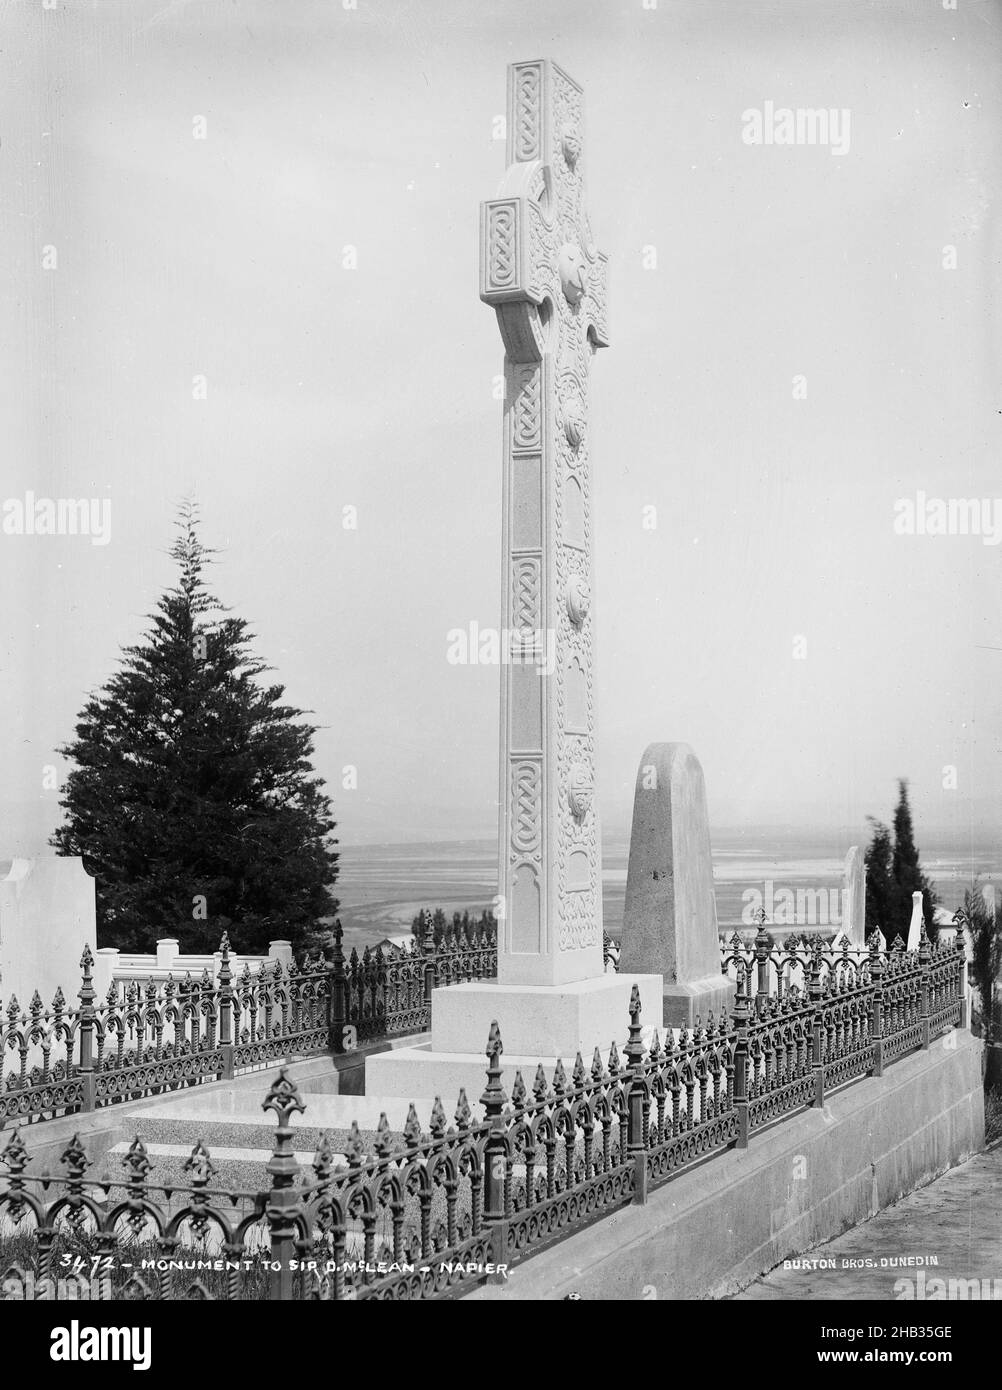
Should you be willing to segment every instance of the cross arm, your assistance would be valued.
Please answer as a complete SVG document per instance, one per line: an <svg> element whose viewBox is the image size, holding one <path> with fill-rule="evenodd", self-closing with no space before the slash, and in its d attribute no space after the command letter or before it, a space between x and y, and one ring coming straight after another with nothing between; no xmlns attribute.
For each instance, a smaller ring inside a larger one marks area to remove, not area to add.
<svg viewBox="0 0 1002 1390"><path fill-rule="evenodd" d="M480 299L495 308L508 356L515 361L539 360L546 345L547 325L552 314L553 268L555 261L555 230L543 207L548 195L547 173L539 160L513 166L498 197L481 204Z"/></svg>

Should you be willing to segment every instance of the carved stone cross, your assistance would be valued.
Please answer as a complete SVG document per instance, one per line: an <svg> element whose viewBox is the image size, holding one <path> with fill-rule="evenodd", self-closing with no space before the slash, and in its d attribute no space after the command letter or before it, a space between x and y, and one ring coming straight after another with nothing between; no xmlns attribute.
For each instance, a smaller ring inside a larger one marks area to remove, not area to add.
<svg viewBox="0 0 1002 1390"><path fill-rule="evenodd" d="M592 490L588 432L589 367L595 349L606 345L606 257L594 247L584 207L582 91L554 62L513 63L508 70L507 169L498 197L481 205L481 298L495 309L505 349L503 500L503 632L501 729L499 982L516 985L551 985L589 979L603 974L601 839L595 797L594 600Z"/></svg>

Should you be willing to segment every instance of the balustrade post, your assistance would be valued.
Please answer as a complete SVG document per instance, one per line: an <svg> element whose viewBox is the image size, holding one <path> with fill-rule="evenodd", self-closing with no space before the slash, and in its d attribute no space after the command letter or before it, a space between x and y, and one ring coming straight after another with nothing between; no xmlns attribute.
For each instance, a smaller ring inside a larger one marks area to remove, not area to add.
<svg viewBox="0 0 1002 1390"><path fill-rule="evenodd" d="M85 945L80 963L82 982L78 995L80 1006L78 1018L79 1044L79 1064L77 1069L82 1082L81 1109L87 1113L95 1109L94 1045L96 1028L94 1002L96 995L93 983L93 958L89 945Z"/></svg>
<svg viewBox="0 0 1002 1390"><path fill-rule="evenodd" d="M491 1228L492 1262L496 1267L507 1264L508 1146L504 1113L507 1098L501 1082L502 1070L500 1058L504 1048L496 1019L491 1024L486 1050L487 1064L487 1086L480 1099L484 1109L484 1118L489 1130L484 1153L484 1223ZM489 1283L503 1282L503 1274L487 1275Z"/></svg>
<svg viewBox="0 0 1002 1390"><path fill-rule="evenodd" d="M810 952L808 994L812 1009L812 1063L815 1085L815 1095L814 1106L819 1108L824 1106L825 1088L824 1063L822 1037L823 1025L821 970L821 940L816 938Z"/></svg>
<svg viewBox="0 0 1002 1390"><path fill-rule="evenodd" d="M635 982L632 987L629 1009L630 1018L629 1039L624 1050L629 1076L629 1086L627 1094L627 1114L628 1118L627 1151L634 1161L635 1177L633 1203L640 1205L647 1204L647 1157L649 1106L644 1068L645 1051L642 1040L641 1003L638 986Z"/></svg>
<svg viewBox="0 0 1002 1390"><path fill-rule="evenodd" d="M271 1187L267 1195L265 1214L269 1224L271 1240L271 1262L278 1267L270 1271L270 1299L284 1302L293 1300L295 1280L291 1262L297 1257L297 1237L301 1235L302 1206L295 1186L299 1177L299 1166L293 1150L293 1131L289 1122L292 1112L305 1113L305 1108L297 1088L287 1075L287 1069L283 1065L262 1106L263 1111L273 1110L278 1120L272 1155L266 1167L271 1179Z"/></svg>
<svg viewBox="0 0 1002 1390"><path fill-rule="evenodd" d="M738 962L736 970L737 981L734 1007L732 1011L732 1020L736 1033L733 1080L733 1103L737 1119L738 1130L736 1148L747 1148L749 1140L748 1091L749 1026L750 1010L750 1000L747 990L747 974L743 962Z"/></svg>
<svg viewBox="0 0 1002 1390"><path fill-rule="evenodd" d="M219 1030L218 1044L222 1054L222 1070L221 1079L231 1080L234 1074L233 1043L233 1005L232 972L229 959L230 945L228 934L224 932L220 944L221 957L218 974Z"/></svg>
<svg viewBox="0 0 1002 1390"><path fill-rule="evenodd" d="M923 920L920 936L918 957L921 971L920 1003L921 1048L928 1051L930 1045L930 979L931 945Z"/></svg>
<svg viewBox="0 0 1002 1390"><path fill-rule="evenodd" d="M871 1023L870 1033L873 1046L873 1062L872 1075L880 1077L883 1073L883 992L882 981L884 966L880 944L880 933L875 928L868 939L870 972L870 977L873 985Z"/></svg>
<svg viewBox="0 0 1002 1390"><path fill-rule="evenodd" d="M754 947L757 966L757 1001L767 1000L770 996L769 969L770 943L770 937L765 928L766 913L761 907L756 914L756 919L759 923L759 928L755 938Z"/></svg>
<svg viewBox="0 0 1002 1390"><path fill-rule="evenodd" d="M343 931L340 921L336 917L332 934L332 942L329 968L328 1029L330 1050L338 1055L344 1052L344 1031L346 1020L346 1008L345 987L346 979L343 949Z"/></svg>
<svg viewBox="0 0 1002 1390"><path fill-rule="evenodd" d="M955 935L955 945L958 952L957 971L957 986L960 1004L958 1027L963 1029L969 1027L967 990L968 968L965 939L963 930L958 930Z"/></svg>
<svg viewBox="0 0 1002 1390"><path fill-rule="evenodd" d="M422 986L424 1003L430 1014L432 989L438 985L438 959L433 924L429 922L426 912L423 908L419 913L416 934L417 946L421 961Z"/></svg>

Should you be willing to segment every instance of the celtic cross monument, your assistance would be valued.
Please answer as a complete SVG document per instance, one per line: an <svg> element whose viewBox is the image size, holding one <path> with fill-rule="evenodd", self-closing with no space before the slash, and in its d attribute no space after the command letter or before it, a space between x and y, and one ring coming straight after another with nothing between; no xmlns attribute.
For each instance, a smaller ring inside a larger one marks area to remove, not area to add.
<svg viewBox="0 0 1002 1390"><path fill-rule="evenodd" d="M481 299L495 309L505 353L502 490L502 654L498 979L434 989L430 1046L398 1049L367 1058L366 1093L410 1098L454 1094L461 1084L474 1096L483 1083L483 1050L493 1020L499 1023L507 1067L533 1075L540 1060L551 1074L557 1057L570 1061L627 1039L631 986L638 984L646 1021L661 1024L662 976L603 972L601 844L595 796L594 527L587 410L591 359L606 342L606 257L594 247L584 205L585 151L582 90L557 64L542 60L513 64L508 71L507 168L498 195L481 206Z"/></svg>
<svg viewBox="0 0 1002 1390"><path fill-rule="evenodd" d="M507 109L507 169L498 197L481 205L481 299L494 308L506 354L502 502L502 632L509 661L502 665L499 890L504 910L499 925L499 981L513 984L556 984L598 976L603 970L600 830L595 798L594 592L592 492L588 429L589 372L595 350L606 345L607 258L593 244L585 205L582 89L554 63L539 61L510 66Z"/></svg>

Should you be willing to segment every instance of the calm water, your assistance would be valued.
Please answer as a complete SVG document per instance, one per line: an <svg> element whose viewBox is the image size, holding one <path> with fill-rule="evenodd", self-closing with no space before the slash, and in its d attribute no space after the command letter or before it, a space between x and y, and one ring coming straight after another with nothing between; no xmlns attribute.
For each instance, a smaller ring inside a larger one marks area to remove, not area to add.
<svg viewBox="0 0 1002 1390"><path fill-rule="evenodd" d="M347 944L360 947L409 930L412 919L422 907L477 912L490 905L496 889L496 841L479 840L407 845L342 846L337 895ZM783 900L781 890L839 890L848 843L835 833L770 828L762 831L719 832L714 836L713 853L718 919L721 927L741 926L742 912L749 903L746 891L756 889L764 896L771 881L774 905ZM961 843L944 838L920 841L923 870L934 880L943 905L951 911L961 904L965 888L988 876L1002 882L1002 849L985 843ZM629 845L608 840L603 847L603 897L605 929L617 937L622 925ZM838 910L838 898L826 897L833 913Z"/></svg>

